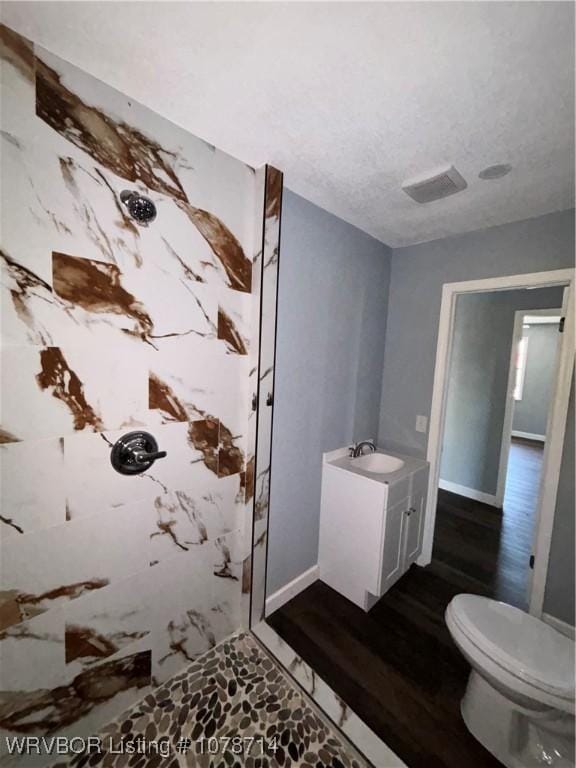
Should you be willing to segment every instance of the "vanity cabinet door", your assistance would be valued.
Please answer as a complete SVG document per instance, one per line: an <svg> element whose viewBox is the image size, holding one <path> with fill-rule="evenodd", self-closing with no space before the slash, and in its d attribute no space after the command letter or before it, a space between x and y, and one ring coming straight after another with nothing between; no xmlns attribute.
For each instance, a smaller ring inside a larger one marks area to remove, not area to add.
<svg viewBox="0 0 576 768"><path fill-rule="evenodd" d="M404 526L405 514L408 503L407 498L385 511L385 523L383 533L382 562L380 584L380 595L387 591L400 577L404 571Z"/></svg>
<svg viewBox="0 0 576 768"><path fill-rule="evenodd" d="M405 551L403 571L406 571L416 560L421 553L422 545L424 514L427 486L427 473L419 473L421 476L416 475L414 481L411 495L408 507L405 511Z"/></svg>

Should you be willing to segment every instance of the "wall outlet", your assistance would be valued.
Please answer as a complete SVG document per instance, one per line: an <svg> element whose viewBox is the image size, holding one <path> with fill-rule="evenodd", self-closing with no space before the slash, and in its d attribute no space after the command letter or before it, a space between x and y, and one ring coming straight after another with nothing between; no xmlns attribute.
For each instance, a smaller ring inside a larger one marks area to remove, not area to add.
<svg viewBox="0 0 576 768"><path fill-rule="evenodd" d="M428 421L428 417L424 415L416 415L416 423L415 428L417 432L426 433L427 429Z"/></svg>

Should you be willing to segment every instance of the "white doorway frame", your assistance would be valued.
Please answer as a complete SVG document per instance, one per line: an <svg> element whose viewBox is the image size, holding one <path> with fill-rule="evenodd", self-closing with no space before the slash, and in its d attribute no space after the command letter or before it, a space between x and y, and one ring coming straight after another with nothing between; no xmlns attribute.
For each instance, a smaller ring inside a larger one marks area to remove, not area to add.
<svg viewBox="0 0 576 768"><path fill-rule="evenodd" d="M508 371L508 378L505 408L497 483L496 502L498 507L503 507L511 441L513 434L513 419L515 404L513 396L515 381L515 362L518 343L522 337L522 330L525 316L542 317L543 322L547 317L562 317L565 309L565 298L563 295L563 306L559 308L530 310L526 309L518 310L514 313L514 321L512 343ZM557 348L553 381L556 375L559 359ZM538 437L534 435L534 440Z"/></svg>
<svg viewBox="0 0 576 768"><path fill-rule="evenodd" d="M428 489L422 551L417 563L423 567L431 562L436 515L441 453L444 429L449 362L451 357L456 301L459 294L560 286L565 288L563 302L565 322L559 343L558 368L548 416L547 431L549 438L545 443L539 496L536 513L536 530L534 544L534 566L529 611L539 617L542 613L557 492L562 455L571 382L575 355L574 290L576 269L560 269L552 271L522 274L447 284L443 285L434 377L427 456L430 467L430 480Z"/></svg>

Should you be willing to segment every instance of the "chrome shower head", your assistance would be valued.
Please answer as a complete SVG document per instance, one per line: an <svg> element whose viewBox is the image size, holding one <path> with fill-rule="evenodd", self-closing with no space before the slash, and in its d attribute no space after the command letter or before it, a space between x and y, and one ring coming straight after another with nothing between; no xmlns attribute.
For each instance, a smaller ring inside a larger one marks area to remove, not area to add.
<svg viewBox="0 0 576 768"><path fill-rule="evenodd" d="M125 190L120 193L120 200L126 206L131 217L140 224L146 226L156 218L157 212L156 207L152 200L134 191Z"/></svg>

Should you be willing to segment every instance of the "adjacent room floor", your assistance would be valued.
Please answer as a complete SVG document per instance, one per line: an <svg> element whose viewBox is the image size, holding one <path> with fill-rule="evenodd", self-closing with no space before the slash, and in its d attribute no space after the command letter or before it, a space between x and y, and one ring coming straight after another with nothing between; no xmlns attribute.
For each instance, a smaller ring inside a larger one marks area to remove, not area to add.
<svg viewBox="0 0 576 768"><path fill-rule="evenodd" d="M526 581L543 448L537 444L514 440L511 450L503 515L489 506L440 490L433 561L427 568L413 567L367 614L321 582L317 582L269 617L270 624L411 768L496 768L500 764L469 734L461 718L459 708L470 668L454 645L444 623L444 610L452 597L462 591L494 597L524 608L526 604Z"/></svg>

